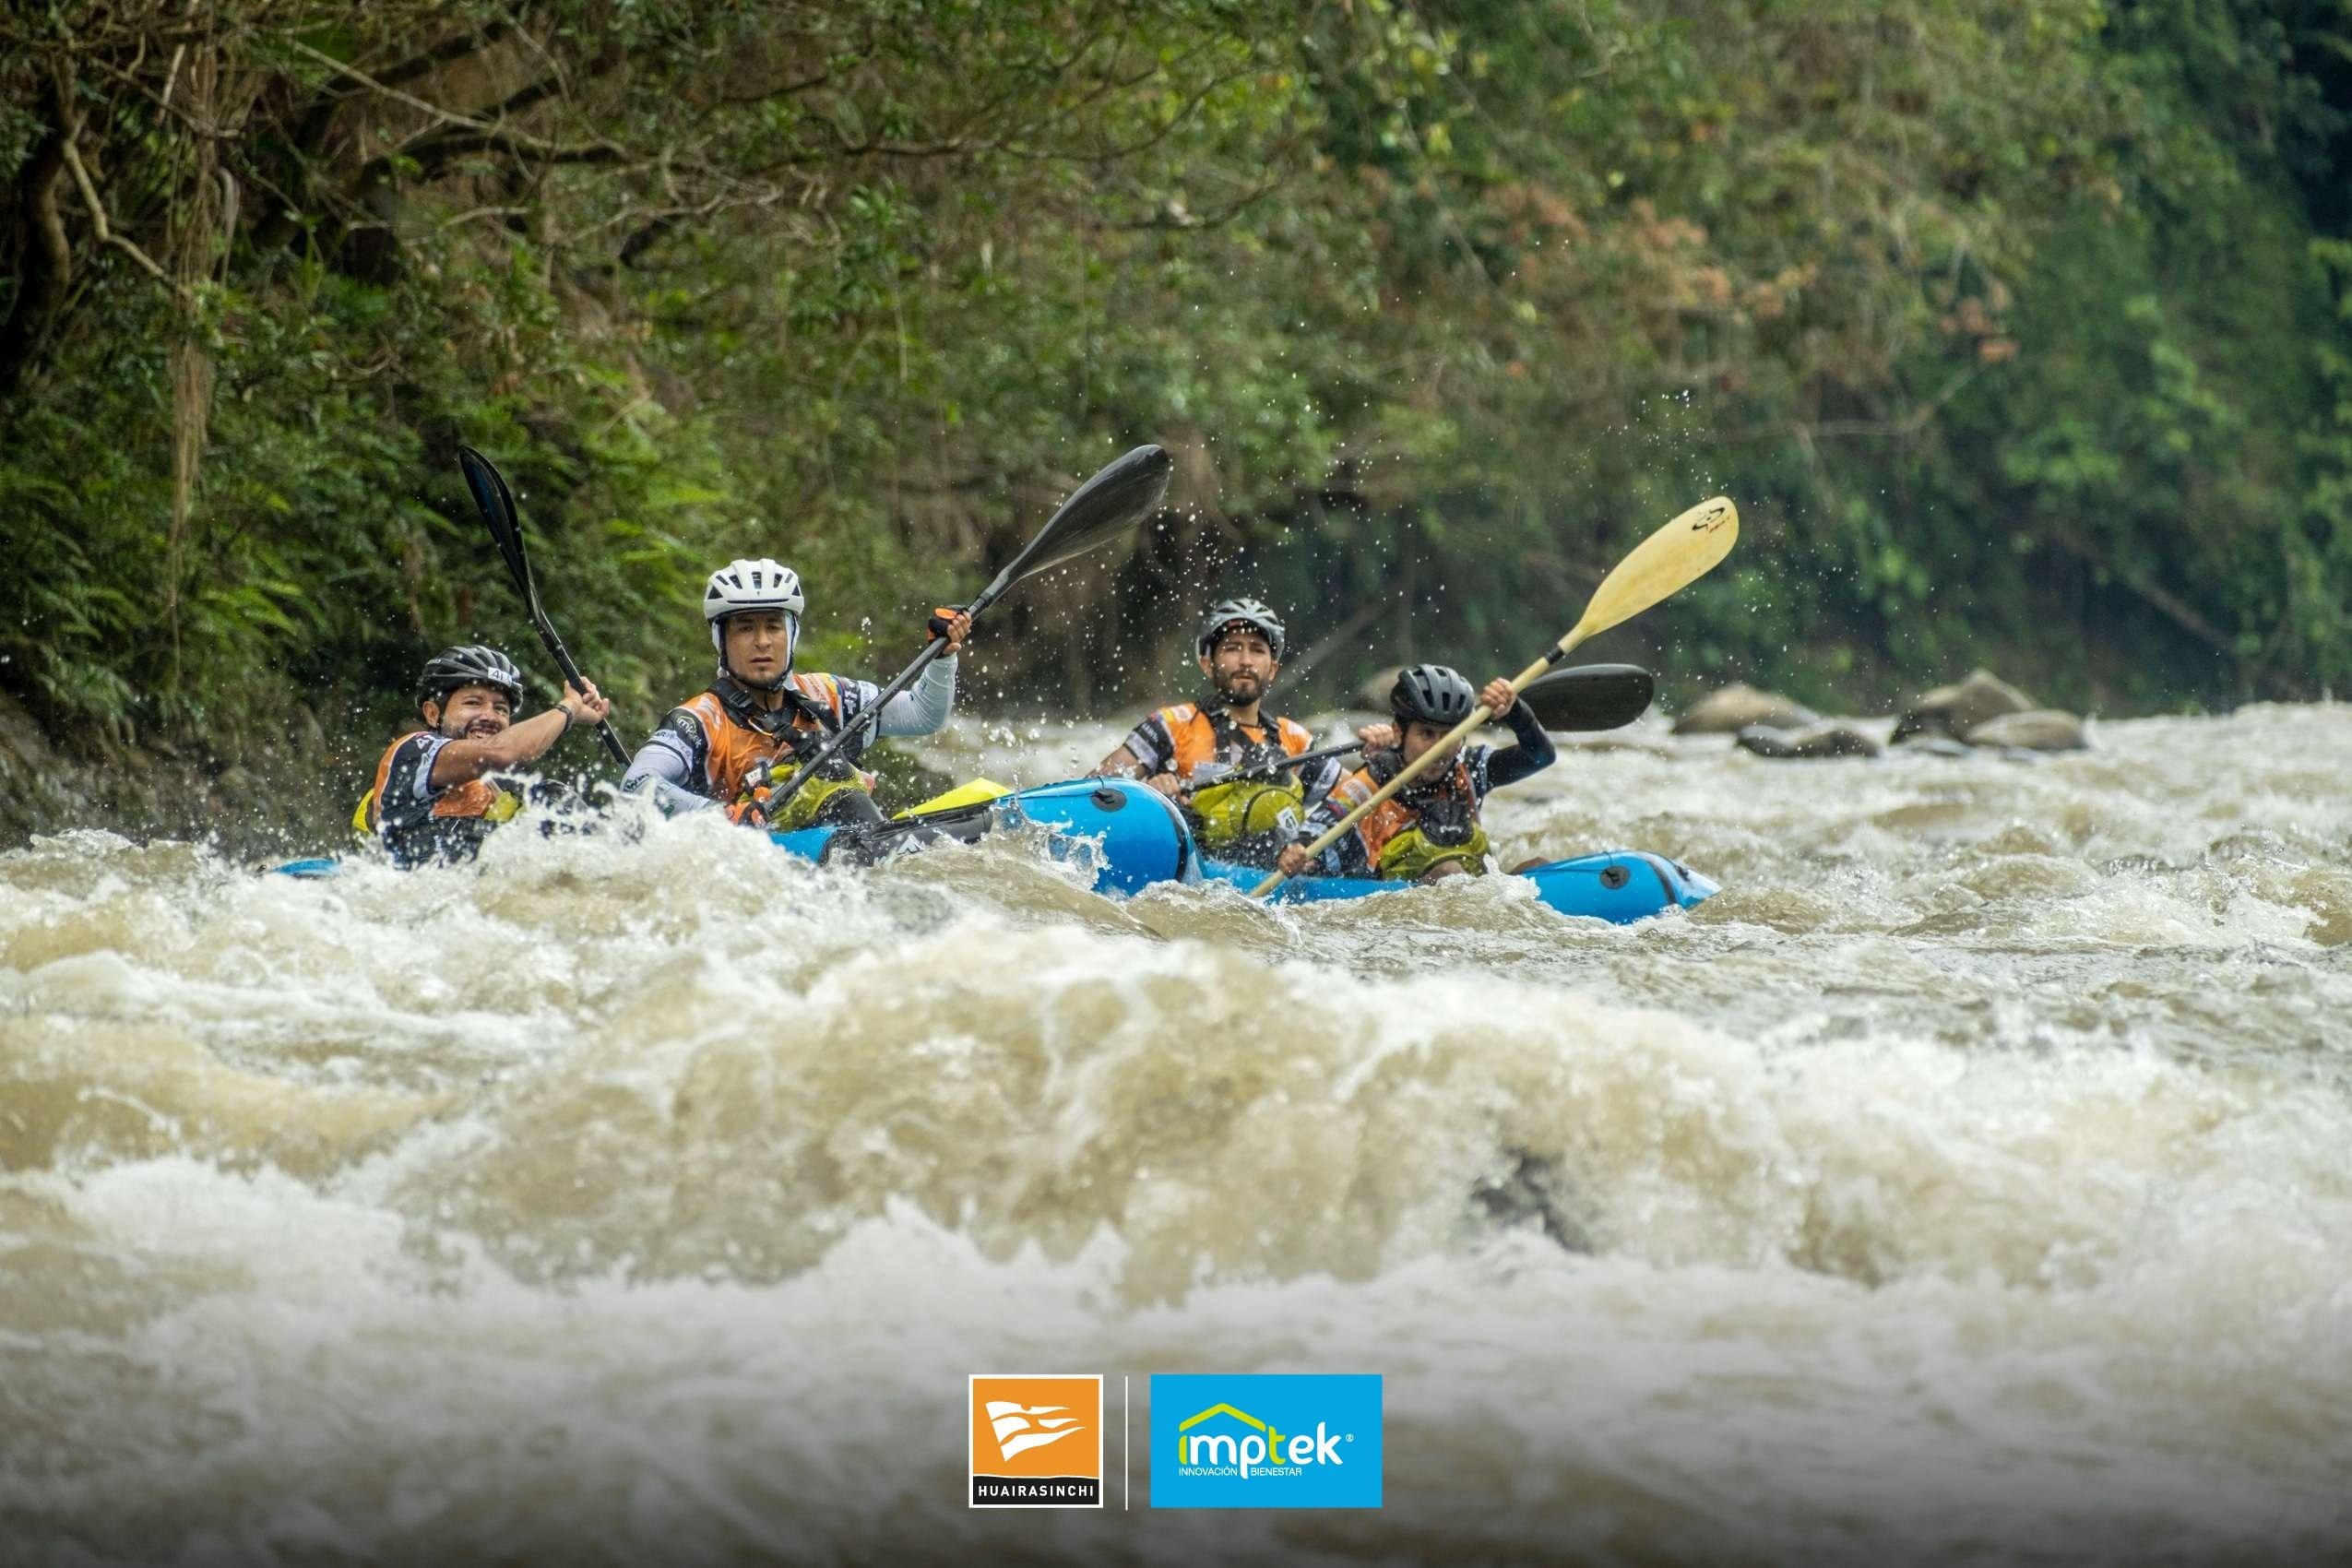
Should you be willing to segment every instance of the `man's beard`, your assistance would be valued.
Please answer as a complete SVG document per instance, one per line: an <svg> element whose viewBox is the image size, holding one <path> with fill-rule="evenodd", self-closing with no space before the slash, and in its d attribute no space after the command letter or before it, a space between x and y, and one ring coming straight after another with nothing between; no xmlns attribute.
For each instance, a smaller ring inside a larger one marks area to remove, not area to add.
<svg viewBox="0 0 2352 1568"><path fill-rule="evenodd" d="M1218 695L1228 705L1245 705L1257 700L1264 695L1265 683L1263 680L1252 673L1241 672L1227 677L1218 683Z"/></svg>
<svg viewBox="0 0 2352 1568"><path fill-rule="evenodd" d="M486 719L477 719L469 722L449 738L457 739L491 738L504 731L509 726Z"/></svg>

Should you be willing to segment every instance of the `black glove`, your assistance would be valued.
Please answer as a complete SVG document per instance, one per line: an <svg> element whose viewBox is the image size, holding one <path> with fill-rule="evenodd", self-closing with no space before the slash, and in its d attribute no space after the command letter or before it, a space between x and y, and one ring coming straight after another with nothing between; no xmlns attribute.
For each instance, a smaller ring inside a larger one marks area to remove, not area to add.
<svg viewBox="0 0 2352 1568"><path fill-rule="evenodd" d="M927 629L932 638L945 638L950 631L950 615L963 612L965 606L947 606L933 610L927 622Z"/></svg>

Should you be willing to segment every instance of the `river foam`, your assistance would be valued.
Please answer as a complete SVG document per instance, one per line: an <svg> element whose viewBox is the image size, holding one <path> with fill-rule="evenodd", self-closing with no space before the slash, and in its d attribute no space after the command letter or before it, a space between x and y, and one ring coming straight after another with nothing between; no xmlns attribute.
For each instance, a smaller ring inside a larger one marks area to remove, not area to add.
<svg viewBox="0 0 2352 1568"><path fill-rule="evenodd" d="M1674 853L1728 885L1698 911L1625 930L1557 918L1503 878L1352 904L1261 909L1229 889L1102 900L1030 844L994 841L862 874L812 869L706 821L590 838L502 835L477 868L302 883L255 875L196 848L70 834L0 858L0 1534L36 1562L1229 1560L2311 1562L2352 1553L2352 1030L2351 717L2337 708L2260 708L2228 719L2102 725L2097 752L2028 766L1986 758L1774 764L1694 742L1580 753L1495 811L1506 857L1629 844ZM1371 1371L1386 1376L1388 1504L1376 1514L1146 1514L1147 1372ZM1133 1503L1100 1515L993 1515L962 1505L967 1373L1099 1371L1134 1400ZM934 761L1002 767L985 731L965 731Z"/></svg>

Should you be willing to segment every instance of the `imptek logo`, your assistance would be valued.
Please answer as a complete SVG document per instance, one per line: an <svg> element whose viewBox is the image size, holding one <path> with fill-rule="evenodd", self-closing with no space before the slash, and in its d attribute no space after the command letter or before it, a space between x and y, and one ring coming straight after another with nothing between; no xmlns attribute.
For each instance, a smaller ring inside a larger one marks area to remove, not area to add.
<svg viewBox="0 0 2352 1568"><path fill-rule="evenodd" d="M1383 1503L1382 1380L1376 1375L1285 1375L1215 1376L1158 1373L1151 1378L1150 1455L1151 1502L1154 1507L1378 1507Z"/></svg>
<svg viewBox="0 0 2352 1568"><path fill-rule="evenodd" d="M1311 1464L1344 1464L1337 1451L1337 1441L1319 1420L1314 1434L1286 1436L1270 1424L1221 1402L1179 1423L1178 1465L1188 1469L1227 1466L1241 1478L1249 1478L1253 1467L1263 1474L1269 1460L1289 1474ZM1221 1415L1253 1431L1239 1435L1216 1431L1182 1435Z"/></svg>

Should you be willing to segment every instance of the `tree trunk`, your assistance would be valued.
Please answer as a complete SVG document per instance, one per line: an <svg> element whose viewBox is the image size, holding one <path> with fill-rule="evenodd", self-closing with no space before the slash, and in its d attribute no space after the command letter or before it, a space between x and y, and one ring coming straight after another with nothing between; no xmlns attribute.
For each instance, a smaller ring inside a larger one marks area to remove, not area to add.
<svg viewBox="0 0 2352 1568"><path fill-rule="evenodd" d="M4 230L9 252L0 257L17 276L17 287L0 321L0 402L13 397L25 385L50 323L63 303L71 274L71 252L57 201L65 174L64 118L53 84L44 92L42 109L49 126L35 147L10 197L13 208Z"/></svg>

